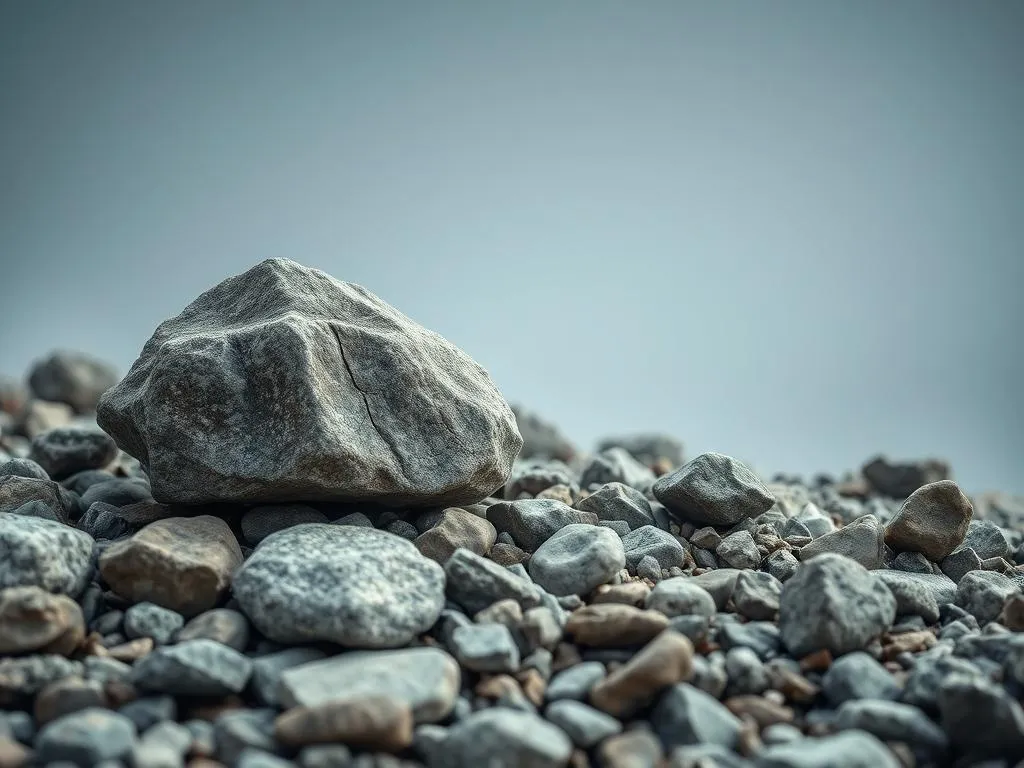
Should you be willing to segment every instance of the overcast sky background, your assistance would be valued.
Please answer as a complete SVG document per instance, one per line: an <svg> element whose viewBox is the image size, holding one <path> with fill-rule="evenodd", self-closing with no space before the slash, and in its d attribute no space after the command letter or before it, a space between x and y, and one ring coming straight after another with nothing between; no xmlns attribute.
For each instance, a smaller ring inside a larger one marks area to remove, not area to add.
<svg viewBox="0 0 1024 768"><path fill-rule="evenodd" d="M684 440L689 455L713 449L750 461L761 471L840 472L881 451L894 458L947 457L966 490L1024 490L1024 8L1017 0L804 2L311 2L3 2L0 6L0 371L17 375L54 346L84 349L127 369L155 327L211 285L269 256L286 256L366 287L463 348L488 369L506 396L548 417L584 448L610 433L660 429Z"/></svg>

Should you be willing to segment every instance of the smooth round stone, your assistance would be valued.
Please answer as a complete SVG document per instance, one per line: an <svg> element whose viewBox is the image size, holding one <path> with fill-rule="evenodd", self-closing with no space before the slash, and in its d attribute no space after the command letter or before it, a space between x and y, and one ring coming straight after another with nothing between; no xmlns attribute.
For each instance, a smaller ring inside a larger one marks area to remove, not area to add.
<svg viewBox="0 0 1024 768"><path fill-rule="evenodd" d="M138 688L164 693L186 696L223 696L240 693L246 686L252 671L252 661L233 649L211 640L197 639L155 649L136 663L133 669L132 681Z"/></svg>
<svg viewBox="0 0 1024 768"><path fill-rule="evenodd" d="M378 695L355 700L344 700L325 703L316 707L303 707L293 708L276 719L274 732L277 740L286 746L293 747L338 742L368 750L378 750L391 753L403 751L413 743L413 715L408 703L400 699Z"/></svg>
<svg viewBox="0 0 1024 768"><path fill-rule="evenodd" d="M53 763L65 761L82 766L91 766L106 760L119 760L128 757L136 743L136 728L128 718L109 710L93 707L69 714L52 721L41 729L35 738L36 758L43 763Z"/></svg>
<svg viewBox="0 0 1024 768"><path fill-rule="evenodd" d="M10 587L0 591L0 654L39 652L70 655L78 646L85 634L84 616L81 609L75 601L64 595L53 594L35 586Z"/></svg>
<svg viewBox="0 0 1024 768"><path fill-rule="evenodd" d="M486 519L460 508L448 508L441 512L436 524L415 538L414 544L423 555L443 565L457 549L462 548L481 556L490 551L496 540L497 533L493 525Z"/></svg>
<svg viewBox="0 0 1024 768"><path fill-rule="evenodd" d="M686 564L687 554L683 546L672 533L650 525L644 525L625 534L622 539L627 565L634 570L645 557L652 557L661 569L676 567L682 567Z"/></svg>
<svg viewBox="0 0 1024 768"><path fill-rule="evenodd" d="M622 539L612 530L597 525L573 524L563 528L552 536L538 548L529 562L528 570L533 580L551 594L558 596L573 594L587 595L597 587L610 581L626 564Z"/></svg>
<svg viewBox="0 0 1024 768"><path fill-rule="evenodd" d="M646 608L655 610L669 617L688 615L714 616L716 612L715 601L708 591L697 584L693 578L684 576L661 580L651 591L644 602Z"/></svg>
<svg viewBox="0 0 1024 768"><path fill-rule="evenodd" d="M719 526L732 525L745 518L753 518L765 512L774 505L775 499L757 475L741 462L731 457L709 451L700 455L679 469L658 479L653 486L654 496L671 511L693 522Z"/></svg>
<svg viewBox="0 0 1024 768"><path fill-rule="evenodd" d="M589 749L609 737L621 732L622 724L615 718L579 701L565 699L556 701L548 706L545 712L546 719L563 730L578 748Z"/></svg>
<svg viewBox="0 0 1024 768"><path fill-rule="evenodd" d="M246 512L242 517L240 524L245 542L252 547L256 546L272 533L303 523L328 523L328 518L323 513L311 507L297 504L295 505L267 505L254 507Z"/></svg>
<svg viewBox="0 0 1024 768"><path fill-rule="evenodd" d="M82 509L88 509L91 504L101 502L117 507L124 507L141 502L152 501L152 496L148 485L133 479L115 478L90 485L82 494L81 505Z"/></svg>
<svg viewBox="0 0 1024 768"><path fill-rule="evenodd" d="M885 528L885 543L896 552L909 551L923 553L930 561L938 562L948 556L963 542L973 515L972 503L952 480L943 480L920 487L907 499Z"/></svg>
<svg viewBox="0 0 1024 768"><path fill-rule="evenodd" d="M896 616L896 601L889 589L862 566L841 554L824 553L801 565L796 574L784 584L780 602L779 625L784 644L795 657L799 658L826 648L835 656L864 648L869 642L891 626Z"/></svg>
<svg viewBox="0 0 1024 768"><path fill-rule="evenodd" d="M439 564L425 557L405 539L375 529L325 524L303 524L268 536L236 573L232 587L241 608L261 633L279 643L328 641L351 647L384 648L403 646L433 625L444 606L445 575Z"/></svg>
<svg viewBox="0 0 1024 768"><path fill-rule="evenodd" d="M184 617L178 613L149 602L143 602L129 607L124 613L124 633L130 639L145 637L151 637L157 645L164 645L170 643L176 632L184 626Z"/></svg>
<svg viewBox="0 0 1024 768"><path fill-rule="evenodd" d="M475 713L450 728L444 747L446 768L474 768L493 764L497 755L502 766L529 766L533 768L563 768L567 765L574 746L563 730L533 714L502 707L493 707Z"/></svg>
<svg viewBox="0 0 1024 768"><path fill-rule="evenodd" d="M176 638L178 642L195 639L211 639L243 652L249 642L250 630L248 619L241 612L227 608L218 608L201 613L188 622L178 633Z"/></svg>
<svg viewBox="0 0 1024 768"><path fill-rule="evenodd" d="M94 542L88 534L55 521L21 515L0 513L0 576L0 588L19 586L37 586L49 592L78 596L87 585Z"/></svg>
<svg viewBox="0 0 1024 768"><path fill-rule="evenodd" d="M657 524L649 500L639 491L622 483L613 482L603 486L577 504L578 509L596 514L600 520L619 521L627 523L632 531L645 526Z"/></svg>
<svg viewBox="0 0 1024 768"><path fill-rule="evenodd" d="M51 478L59 480L81 470L100 468L110 463L117 455L117 447L113 440L104 432L77 427L59 427L34 436L32 441L29 458L38 463Z"/></svg>

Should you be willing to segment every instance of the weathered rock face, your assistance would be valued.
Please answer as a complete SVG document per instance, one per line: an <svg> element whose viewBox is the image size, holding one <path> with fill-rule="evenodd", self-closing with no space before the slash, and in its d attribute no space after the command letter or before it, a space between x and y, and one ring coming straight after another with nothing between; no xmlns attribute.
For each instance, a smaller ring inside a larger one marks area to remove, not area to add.
<svg viewBox="0 0 1024 768"><path fill-rule="evenodd" d="M392 505L453 505L478 501L503 485L522 443L513 413L482 367L436 333L426 330L366 290L288 260L268 260L202 294L179 315L160 325L123 381L104 395L97 410L98 424L146 466L156 500L180 502L369 501Z"/></svg>

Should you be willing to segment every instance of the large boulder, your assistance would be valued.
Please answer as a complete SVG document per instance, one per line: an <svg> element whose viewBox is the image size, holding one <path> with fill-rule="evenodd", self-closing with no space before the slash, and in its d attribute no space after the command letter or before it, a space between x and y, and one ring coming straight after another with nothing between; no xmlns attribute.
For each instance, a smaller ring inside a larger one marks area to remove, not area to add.
<svg viewBox="0 0 1024 768"><path fill-rule="evenodd" d="M97 413L98 424L145 466L158 502L370 501L393 506L462 504L480 500L503 485L522 443L513 413L482 367L440 336L420 326L366 290L288 260L273 258L219 284L159 326L122 382L102 396Z"/></svg>

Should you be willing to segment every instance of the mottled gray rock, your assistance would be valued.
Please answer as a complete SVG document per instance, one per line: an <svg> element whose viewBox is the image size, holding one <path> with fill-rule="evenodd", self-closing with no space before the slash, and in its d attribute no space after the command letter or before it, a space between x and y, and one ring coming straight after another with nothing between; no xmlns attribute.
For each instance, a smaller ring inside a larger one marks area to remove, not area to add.
<svg viewBox="0 0 1024 768"><path fill-rule="evenodd" d="M768 747L757 755L755 762L756 768L824 768L834 766L845 768L900 768L901 764L887 747L875 737L863 731L853 730L819 738L804 738Z"/></svg>
<svg viewBox="0 0 1024 768"><path fill-rule="evenodd" d="M28 382L32 392L39 400L66 403L79 413L86 413L94 410L101 395L117 382L117 371L107 364L86 354L67 350L56 350L48 357L35 363L29 373Z"/></svg>
<svg viewBox="0 0 1024 768"><path fill-rule="evenodd" d="M645 492L655 480L653 472L646 466L640 463L625 450L619 447L613 447L593 455L582 469L580 479L580 487L587 488L594 484L603 485L610 483L620 483Z"/></svg>
<svg viewBox="0 0 1024 768"><path fill-rule="evenodd" d="M835 656L864 648L869 642L891 626L896 616L896 601L887 587L862 566L847 557L832 553L823 553L800 566L796 574L785 583L782 592L779 617L779 624L783 641L790 652L799 658L821 649L827 649Z"/></svg>
<svg viewBox="0 0 1024 768"><path fill-rule="evenodd" d="M921 616L927 624L936 623L939 619L939 605L932 591L927 588L921 581L911 578L907 578L908 573L886 570L875 571L875 576L885 583L896 600L898 616L911 615Z"/></svg>
<svg viewBox="0 0 1024 768"><path fill-rule="evenodd" d="M561 699L550 704L545 711L545 719L562 729L571 739L576 746L583 749L589 749L611 736L621 732L623 726L617 719L582 702L569 699Z"/></svg>
<svg viewBox="0 0 1024 768"><path fill-rule="evenodd" d="M132 682L141 689L184 696L223 696L234 693L240 693L245 687L252 672L252 661L237 651L214 641L205 639L199 639L168 646L159 647L134 664Z"/></svg>
<svg viewBox="0 0 1024 768"><path fill-rule="evenodd" d="M750 532L745 530L739 530L723 538L716 551L716 555L729 566L738 569L747 569L756 568L760 562L760 554L756 544Z"/></svg>
<svg viewBox="0 0 1024 768"><path fill-rule="evenodd" d="M973 570L979 570L982 566L980 558L974 550L969 547L961 547L940 562L940 569L954 582L958 583L964 575Z"/></svg>
<svg viewBox="0 0 1024 768"><path fill-rule="evenodd" d="M504 498L513 501L519 498L520 494L525 493L535 496L553 486L567 486L572 493L578 491L575 473L562 460L546 459L520 459L515 461L504 489Z"/></svg>
<svg viewBox="0 0 1024 768"><path fill-rule="evenodd" d="M253 659L252 674L250 681L250 688L262 704L269 706L279 706L278 694L281 676L286 670L326 658L326 654L317 648L307 647L294 647L264 655Z"/></svg>
<svg viewBox="0 0 1024 768"><path fill-rule="evenodd" d="M789 550L777 550L769 555L765 561L767 571L781 582L785 582L796 573L799 564L795 556Z"/></svg>
<svg viewBox="0 0 1024 768"><path fill-rule="evenodd" d="M571 740L562 730L536 715L503 707L492 707L475 713L450 728L440 762L430 763L430 768L477 768L485 765L489 768L516 768L520 766L535 768L564 768L568 763L573 747Z"/></svg>
<svg viewBox="0 0 1024 768"><path fill-rule="evenodd" d="M545 692L545 696L548 701L567 699L583 701L587 699L590 690L605 677L605 668L601 662L593 661L585 661L568 668L556 674L551 680Z"/></svg>
<svg viewBox="0 0 1024 768"><path fill-rule="evenodd" d="M693 531L689 539L692 545L713 551L721 542L722 538L720 534L716 531L714 527L708 526Z"/></svg>
<svg viewBox="0 0 1024 768"><path fill-rule="evenodd" d="M37 586L49 592L62 593L76 598L88 583L94 542L88 534L54 521L33 517L0 513L0 589L15 586Z"/></svg>
<svg viewBox="0 0 1024 768"><path fill-rule="evenodd" d="M861 470L864 477L873 488L880 493L895 498L906 498L919 488L925 485L949 478L950 472L949 465L942 461L934 459L927 459L915 462L890 462L885 456L878 456L866 463Z"/></svg>
<svg viewBox="0 0 1024 768"><path fill-rule="evenodd" d="M628 523L630 529L638 529L644 526L657 524L650 503L641 492L623 483L613 482L605 485L579 502L577 506L580 510L594 513L600 520L621 521Z"/></svg>
<svg viewBox="0 0 1024 768"><path fill-rule="evenodd" d="M528 571L533 580L551 594L558 596L571 594L586 595L598 586L607 583L625 566L626 562L622 539L612 530L600 526L581 524L570 524L557 532L540 545L529 562Z"/></svg>
<svg viewBox="0 0 1024 768"><path fill-rule="evenodd" d="M630 533L629 525L624 521L614 520L616 521L601 520L596 524L605 527L615 532L620 538L624 537Z"/></svg>
<svg viewBox="0 0 1024 768"><path fill-rule="evenodd" d="M226 765L237 766L241 756L247 749L258 749L269 752L277 750L279 746L274 738L274 723L277 712L271 709L242 709L227 711L220 715L214 723L213 740L216 749L215 754L218 760Z"/></svg>
<svg viewBox="0 0 1024 768"><path fill-rule="evenodd" d="M852 559L868 569L876 569L884 567L884 530L873 515L866 515L831 533L820 536L799 550L799 559L805 561L825 553L836 553Z"/></svg>
<svg viewBox="0 0 1024 768"><path fill-rule="evenodd" d="M419 647L399 650L350 652L286 669L281 673L277 699L283 708L302 706L314 707L327 702L355 700L374 695L393 697L410 705L417 723L437 722L446 718L453 708L460 689L461 678L458 664L449 654L437 648Z"/></svg>
<svg viewBox="0 0 1024 768"><path fill-rule="evenodd" d="M772 620L779 610L782 585L778 579L769 573L757 571L743 571L738 576L732 598L738 613L752 620Z"/></svg>
<svg viewBox="0 0 1024 768"><path fill-rule="evenodd" d="M952 655L930 656L918 656L906 680L900 700L929 712L935 712L938 707L938 695L943 681L955 674L962 674L969 677L979 674L978 668L970 661Z"/></svg>
<svg viewBox="0 0 1024 768"><path fill-rule="evenodd" d="M920 487L906 500L898 512L888 523L885 530L885 543L897 552L907 551L923 553L930 561L939 562L949 555L963 542L973 515L972 503L952 480L943 480Z"/></svg>
<svg viewBox="0 0 1024 768"><path fill-rule="evenodd" d="M500 600L512 598L525 610L539 605L540 601L536 588L531 582L516 575L499 565L468 550L459 548L447 561L444 568L446 579L446 595L473 615Z"/></svg>
<svg viewBox="0 0 1024 768"><path fill-rule="evenodd" d="M26 458L11 458L0 462L0 476L11 476L42 480L47 481L51 479L43 467L33 460Z"/></svg>
<svg viewBox="0 0 1024 768"><path fill-rule="evenodd" d="M934 573L933 565L923 553L904 551L898 553L892 562L891 567L896 570L912 573L918 573L929 574Z"/></svg>
<svg viewBox="0 0 1024 768"><path fill-rule="evenodd" d="M99 707L92 707L62 716L49 723L40 730L35 739L36 758L41 762L54 764L63 761L80 766L92 766L107 760L117 760L128 757L136 743L136 730L134 724L124 716Z"/></svg>
<svg viewBox="0 0 1024 768"><path fill-rule="evenodd" d="M374 529L311 523L297 526L269 535L235 574L232 590L244 613L263 634L280 643L325 640L352 647L384 648L404 645L434 624L444 604L445 575L439 564L423 556L408 540Z"/></svg>
<svg viewBox="0 0 1024 768"><path fill-rule="evenodd" d="M365 289L285 259L269 259L205 292L179 314L158 327L123 380L103 395L96 410L99 425L147 468L156 500L182 502L372 501L392 505L453 505L477 501L503 485L522 444L513 413L484 370L458 348L404 316Z"/></svg>
<svg viewBox="0 0 1024 768"><path fill-rule="evenodd" d="M684 576L680 576L659 581L645 599L645 608L656 610L669 617L687 615L714 616L716 612L715 601L708 591L696 583L696 579Z"/></svg>
<svg viewBox="0 0 1024 768"><path fill-rule="evenodd" d="M65 678L82 676L84 670L81 662L71 661L62 656L49 654L38 654L24 657L0 657L0 702L21 697L33 696L49 683Z"/></svg>
<svg viewBox="0 0 1024 768"><path fill-rule="evenodd" d="M1001 529L993 522L987 520L973 519L969 524L966 536L963 541L963 546L972 548L982 561L993 557L1009 558L1010 554L1010 547Z"/></svg>
<svg viewBox="0 0 1024 768"><path fill-rule="evenodd" d="M740 732L741 721L713 697L698 688L686 683L678 683L668 688L659 698L650 716L651 723L666 749L690 745L710 743L734 749Z"/></svg>
<svg viewBox="0 0 1024 768"><path fill-rule="evenodd" d="M32 513L36 516L68 524L78 513L79 507L75 496L57 483L50 480L12 475L0 476L0 513L20 511L27 504L37 502L46 508L41 512Z"/></svg>
<svg viewBox="0 0 1024 768"><path fill-rule="evenodd" d="M570 507L563 502L552 499L525 499L520 501L502 502L491 505L487 510L487 518L494 526L497 531L510 533L517 545L529 552L533 552L548 539L565 526L577 523L596 524L597 519L592 513L584 512Z"/></svg>
<svg viewBox="0 0 1024 768"><path fill-rule="evenodd" d="M677 515L694 522L715 525L731 525L743 519L756 517L771 508L775 499L758 476L738 460L716 453L704 453L677 470L658 479L653 488L655 497Z"/></svg>
<svg viewBox="0 0 1024 768"><path fill-rule="evenodd" d="M38 463L52 479L59 480L79 471L104 467L117 456L117 447L111 437L98 430L71 426L52 429L36 435L32 440L29 458Z"/></svg>
<svg viewBox="0 0 1024 768"><path fill-rule="evenodd" d="M176 632L184 626L184 617L176 612L148 602L142 602L128 608L124 615L124 631L126 636L131 639L143 637L151 637L157 645L165 645L170 643Z"/></svg>
<svg viewBox="0 0 1024 768"><path fill-rule="evenodd" d="M91 505L77 523L78 528L98 540L115 540L132 532L132 527L120 513L120 509L104 502L96 502Z"/></svg>
<svg viewBox="0 0 1024 768"><path fill-rule="evenodd" d="M687 553L683 546L673 534L652 525L645 525L627 533L622 539L627 565L634 570L644 557L653 557L661 568L684 567L687 561Z"/></svg>
<svg viewBox="0 0 1024 768"><path fill-rule="evenodd" d="M957 673L949 676L942 682L938 692L938 705L941 726L953 745L974 756L1018 756L1024 753L1024 709L1003 687L980 676Z"/></svg>
<svg viewBox="0 0 1024 768"><path fill-rule="evenodd" d="M929 719L927 715L915 707L893 701L875 700L858 700L845 702L839 709L835 724L841 730L858 729L872 734L881 740L902 742L932 754L942 754L948 747L948 740L940 727Z"/></svg>
<svg viewBox="0 0 1024 768"><path fill-rule="evenodd" d="M1012 580L1003 574L991 571L972 571L961 579L957 587L956 604L967 611L976 618L981 625L998 619L1007 598L1019 590Z"/></svg>
<svg viewBox="0 0 1024 768"><path fill-rule="evenodd" d="M877 661L868 654L861 651L854 651L835 660L824 676L822 683L823 692L832 706L837 707L848 701L860 699L871 699L894 700L898 699L901 691L893 676Z"/></svg>
<svg viewBox="0 0 1024 768"><path fill-rule="evenodd" d="M508 627L500 624L471 624L458 627L453 631L451 638L451 648L453 653L463 667L472 671L482 673L515 673L521 664L519 650Z"/></svg>
<svg viewBox="0 0 1024 768"><path fill-rule="evenodd" d="M733 568L720 568L715 570L706 572L692 578L692 583L702 588L712 596L718 611L724 611L733 594L740 571Z"/></svg>
<svg viewBox="0 0 1024 768"><path fill-rule="evenodd" d="M240 523L243 536L248 546L257 547L268 535L302 523L328 523L328 518L323 513L309 506L297 504L289 505L265 505L254 507L243 515Z"/></svg>
<svg viewBox="0 0 1024 768"><path fill-rule="evenodd" d="M759 695L769 688L770 684L769 675L759 657L752 649L744 647L736 647L728 650L726 654L725 665L728 678L727 690L729 695Z"/></svg>

